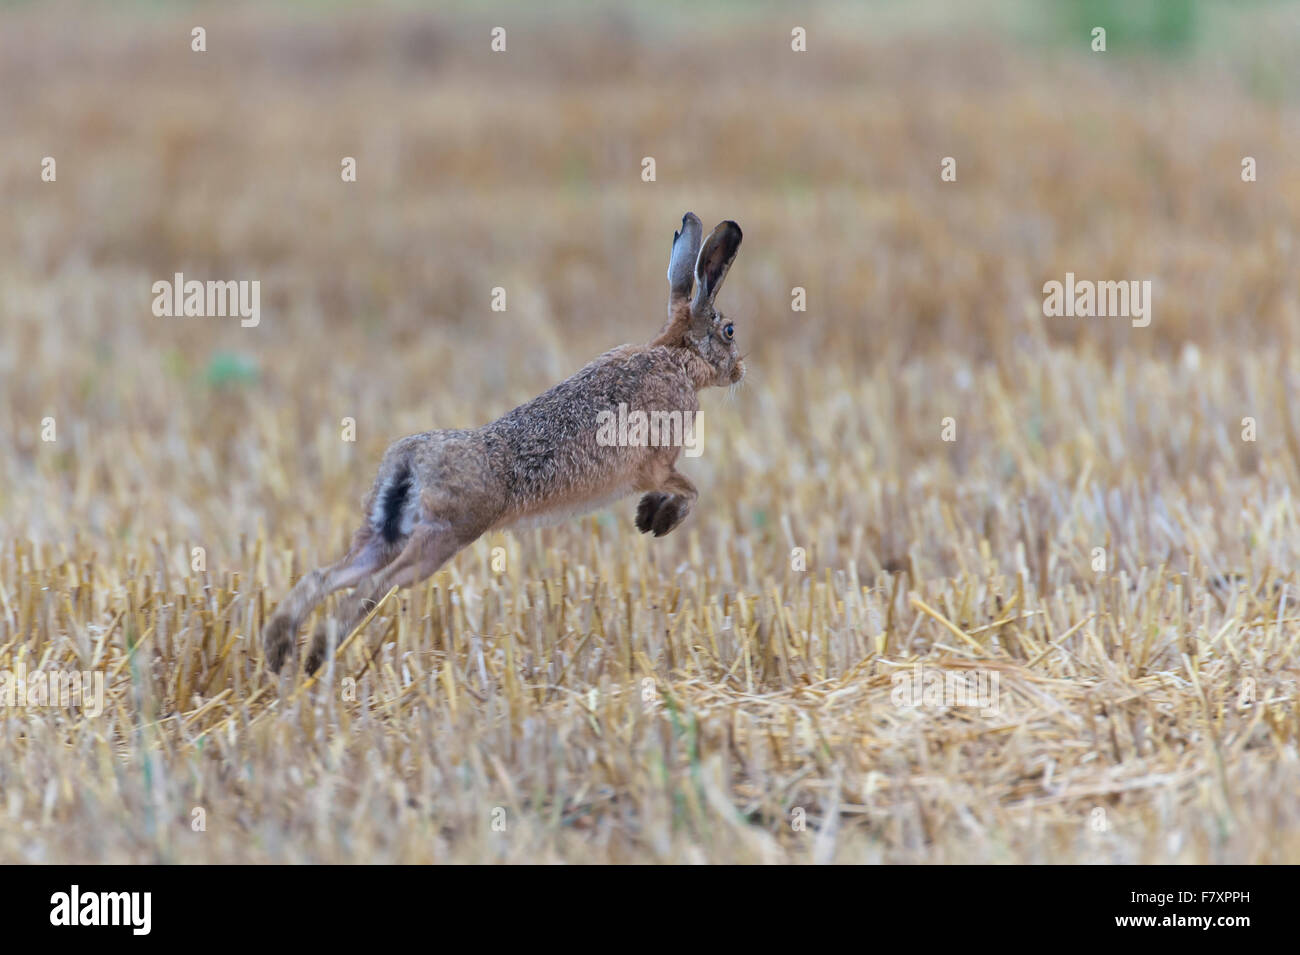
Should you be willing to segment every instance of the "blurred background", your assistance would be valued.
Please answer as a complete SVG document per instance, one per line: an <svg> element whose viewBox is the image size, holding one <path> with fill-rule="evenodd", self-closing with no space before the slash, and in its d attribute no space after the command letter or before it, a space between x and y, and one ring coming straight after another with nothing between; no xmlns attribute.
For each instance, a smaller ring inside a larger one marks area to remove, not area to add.
<svg viewBox="0 0 1300 955"><path fill-rule="evenodd" d="M34 534L253 531L258 516L303 492L315 503L364 490L356 470L402 432L484 423L616 344L651 338L663 318L667 245L683 210L742 223L747 241L721 304L735 317L752 369L742 402L719 413L721 427L745 422L705 464L722 469L780 458L785 473L871 446L861 464L898 472L934 464L970 470L970 454L933 443L941 417L967 410L967 435L987 433L991 414L970 391L981 368L1012 391L1059 345L1127 381L1115 452L1143 438L1142 406L1230 387L1247 407L1262 384L1234 356L1274 350L1295 325L1295 227L1300 188L1296 107L1298 10L1293 3L1117 2L1062 3L642 4L7 4L3 12L0 183L8 227L1 232L6 523ZM1119 320L1043 318L1041 285L1071 270L1081 278L1151 278L1155 320L1143 330ZM193 279L260 279L262 323L153 317L151 284L178 271ZM109 521L94 498L174 484L187 488L183 514L164 495L142 494L136 508ZM1209 358L1192 378L1139 382L1136 361ZM38 453L40 419L52 414L62 425L57 454ZM1206 464L1204 434L1173 451L1182 466ZM358 420L356 446L337 440L342 417ZM1241 182L1242 156L1257 158L1259 182ZM1090 51L1094 24L1106 25L1108 52ZM191 27L206 28L207 53L191 52ZM343 156L357 158L357 183L340 180ZM1044 408L1026 407L1025 424L1042 433ZM44 156L57 159L57 183L40 180ZM957 160L957 182L940 181L940 160ZM791 51L793 27L807 30L807 53ZM793 287L807 289L807 312L791 311ZM506 29L506 52L491 52L492 27ZM1263 428L1262 446L1282 448L1279 428ZM507 290L507 311L490 310L494 287ZM643 157L656 159L656 182L641 181ZM282 515L295 530L313 508ZM837 397L865 389L868 397L842 406Z"/></svg>
<svg viewBox="0 0 1300 955"><path fill-rule="evenodd" d="M798 3L122 2L0 4L0 565L1 643L20 638L33 658L72 660L101 636L111 649L151 632L153 714L191 713L182 736L265 704L255 633L294 576L341 553L383 448L411 431L480 425L539 393L612 346L651 339L664 321L669 243L684 211L740 222L746 239L718 303L735 323L750 372L740 388L705 394L704 456L682 465L702 491L690 526L650 546L632 528L633 501L548 533L486 538L442 573L495 636L489 666L536 651L537 678L587 693L602 640L583 641L571 670L543 649L537 625L491 615L544 581L650 641L621 677L689 670L655 621L697 587L700 634L752 598L754 639L801 630L817 648L809 675L773 668L748 685L784 701L753 746L788 746L719 785L779 837L785 802L867 806L877 859L1082 858L1083 823L1102 792L1132 826L1106 859L1266 859L1295 846L1296 802L1262 794L1294 791L1295 712L1228 755L1256 825L1227 849L1200 808L1218 781L1191 725L1205 712L1179 673L1189 647L1274 610L1300 551L1292 490L1300 474L1300 431L1293 420L1300 206L1300 4L1209 0ZM831 738L871 754L834 770L793 726L805 686L830 679L888 694L886 659L948 650L953 637L905 599L910 588L963 627L997 620L1011 594L1041 617L1007 653L1023 663L1093 613L1075 656L1061 661L1045 732L972 743L949 723L866 728L860 706ZM1152 281L1152 320L1044 318L1042 285L1070 271L1080 279ZM189 279L260 281L261 322L154 316L152 284L181 272ZM1176 695L1125 748L1083 754L1071 742L1107 680L1125 700L1138 679ZM222 766L247 756L234 741L198 762L271 859L332 858L331 830L299 831L291 852L262 804L223 788ZM1229 654L1207 692L1224 699L1245 667L1264 683L1295 676L1293 625L1268 624L1259 653ZM375 859L413 852L383 801L341 782L357 821L373 810ZM1080 788L1031 811L1027 830L1001 812L1033 801L1046 752ZM646 809L638 785L583 763L567 771L614 787L625 813ZM739 643L678 699L738 680ZM427 606L414 597L398 644L429 650ZM486 559L491 546L509 547L513 592L497 593ZM0 826L0 850L33 859L50 846ZM1149 642L1134 672L1117 674L1110 662L1133 633ZM280 806L303 794L274 764L259 779ZM565 724L542 706L530 732L587 733L584 713ZM119 826L110 797L57 812ZM98 858L154 858L135 829ZM594 580L634 581L645 621ZM436 750L455 755L473 734L449 715ZM499 739L488 747L524 777L535 764ZM879 767L913 791L881 794L865 781ZM32 756L23 778L75 777ZM248 859L239 840L208 844L212 858ZM204 547L209 577L190 578L193 548ZM1115 783L1161 771L1182 785ZM293 746L329 762L308 728ZM1122 580L1095 572L1095 546ZM539 791L574 789L540 771ZM356 183L340 178L343 157L356 158ZM806 550L809 574L791 568L794 547ZM1242 182L1243 157L1256 160L1258 181ZM956 159L956 182L940 180L944 157ZM972 811L994 836L961 828ZM45 820L38 802L9 815Z"/></svg>

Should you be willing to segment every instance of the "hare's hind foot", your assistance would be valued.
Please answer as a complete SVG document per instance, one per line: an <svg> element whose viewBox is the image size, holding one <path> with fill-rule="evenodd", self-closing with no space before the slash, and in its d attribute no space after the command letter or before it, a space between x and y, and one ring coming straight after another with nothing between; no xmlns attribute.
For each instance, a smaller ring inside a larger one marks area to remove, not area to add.
<svg viewBox="0 0 1300 955"><path fill-rule="evenodd" d="M338 589L353 586L391 558L391 553L364 539L345 557L333 564L305 575L282 600L263 630L263 643L267 668L273 673L278 672L284 663L296 650L296 636L299 625L326 596Z"/></svg>
<svg viewBox="0 0 1300 955"><path fill-rule="evenodd" d="M264 628L263 637L267 667L273 673L278 672L294 648L294 640L296 628L287 614L276 613Z"/></svg>
<svg viewBox="0 0 1300 955"><path fill-rule="evenodd" d="M304 665L306 674L310 676L314 675L324 663L330 646L329 635L329 626L331 618L327 616L320 620L315 629ZM350 631L339 631L335 639L335 649L347 636Z"/></svg>
<svg viewBox="0 0 1300 955"><path fill-rule="evenodd" d="M477 534L460 536L449 522L441 520L420 521L413 529L400 553L387 565L359 583L355 591L346 598L335 617L336 642L344 641L393 587L403 588L427 579L466 544L476 538ZM306 672L311 676L319 669L331 651L329 635L330 621L323 618L316 627L305 663Z"/></svg>

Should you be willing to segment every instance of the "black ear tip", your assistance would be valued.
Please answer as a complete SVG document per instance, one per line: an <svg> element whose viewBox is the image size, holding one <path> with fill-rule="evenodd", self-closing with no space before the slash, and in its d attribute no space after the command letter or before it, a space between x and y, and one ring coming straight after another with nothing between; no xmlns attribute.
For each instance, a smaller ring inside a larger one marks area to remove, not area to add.
<svg viewBox="0 0 1300 955"><path fill-rule="evenodd" d="M674 232L673 244L675 245L678 239L686 232L688 227L692 220L698 221L698 217L689 211L683 215L682 220L681 229Z"/></svg>
<svg viewBox="0 0 1300 955"><path fill-rule="evenodd" d="M729 231L734 232L735 241L740 242L743 238L743 233L737 222L731 220L726 220L725 225L729 227Z"/></svg>

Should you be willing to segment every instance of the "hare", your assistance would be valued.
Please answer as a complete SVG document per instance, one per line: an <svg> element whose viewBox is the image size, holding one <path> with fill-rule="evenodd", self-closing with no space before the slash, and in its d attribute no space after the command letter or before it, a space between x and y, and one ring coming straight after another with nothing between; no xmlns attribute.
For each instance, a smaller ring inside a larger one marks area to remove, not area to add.
<svg viewBox="0 0 1300 955"><path fill-rule="evenodd" d="M634 518L639 531L662 537L688 516L699 493L690 480L674 468L681 446L623 446L597 441L598 417L622 405L649 413L697 413L699 389L737 383L745 372L732 323L714 308L714 300L741 244L742 231L733 220L720 223L701 246L701 220L688 212L674 235L667 275L670 287L668 319L659 336L644 345L625 345L607 352L550 390L480 429L431 431L402 438L387 448L364 506L364 519L343 559L303 577L279 605L263 631L267 666L275 673L295 648L298 625L329 594L341 588L356 588L338 610L336 640L345 637L389 590L426 580L456 553L488 531L551 522L597 508L635 491L643 493ZM309 675L319 668L328 652L328 627L323 619L316 628L305 664Z"/></svg>

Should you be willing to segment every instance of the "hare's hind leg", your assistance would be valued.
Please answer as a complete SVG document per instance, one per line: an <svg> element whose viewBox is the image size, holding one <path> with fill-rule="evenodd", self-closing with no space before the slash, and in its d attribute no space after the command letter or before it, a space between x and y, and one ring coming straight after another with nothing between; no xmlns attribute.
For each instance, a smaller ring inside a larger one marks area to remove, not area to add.
<svg viewBox="0 0 1300 955"><path fill-rule="evenodd" d="M699 492L689 480L670 465L665 473L651 484L657 489L644 494L638 505L635 524L642 533L653 531L656 537L663 536L673 530L687 517Z"/></svg>
<svg viewBox="0 0 1300 955"><path fill-rule="evenodd" d="M263 630L263 640L267 665L272 672L277 672L293 649L296 633L303 619L331 593L341 588L354 586L383 565L386 556L376 540L357 541L345 557L334 563L305 575L281 602Z"/></svg>
<svg viewBox="0 0 1300 955"><path fill-rule="evenodd" d="M334 618L335 641L342 641L393 587L405 587L431 576L468 542L460 539L450 524L444 521L421 521L414 526L403 548L396 558L358 585L356 589L345 601ZM313 674L325 660L330 644L330 620L323 618L316 627L305 664L307 674Z"/></svg>

